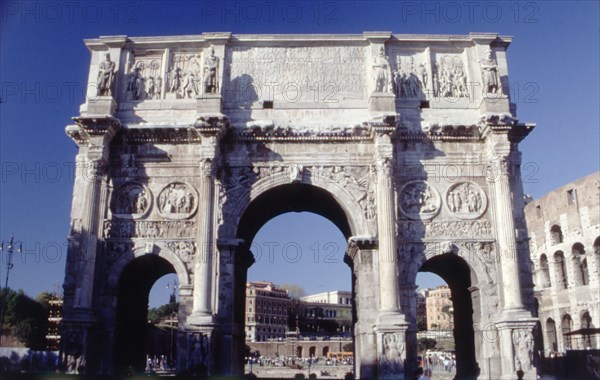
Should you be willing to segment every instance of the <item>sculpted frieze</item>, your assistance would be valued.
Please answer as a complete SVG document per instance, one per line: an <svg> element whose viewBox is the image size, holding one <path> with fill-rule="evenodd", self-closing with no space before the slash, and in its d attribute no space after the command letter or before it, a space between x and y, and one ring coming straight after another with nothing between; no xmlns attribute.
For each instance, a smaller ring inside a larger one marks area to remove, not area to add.
<svg viewBox="0 0 600 380"><path fill-rule="evenodd" d="M399 222L400 238L410 241L417 241L424 238L469 238L492 237L492 229L491 222L487 221L468 221L447 221L417 222L405 221Z"/></svg>
<svg viewBox="0 0 600 380"><path fill-rule="evenodd" d="M394 72L394 91L399 98L423 98L426 92L429 79L428 71L424 62L420 62L417 67L415 61L415 57L412 55L408 57L403 57L400 55L396 55L396 69Z"/></svg>
<svg viewBox="0 0 600 380"><path fill-rule="evenodd" d="M463 182L452 185L447 191L445 197L447 208L452 214L454 216L461 219L475 219L480 217L485 212L487 205L487 198L485 193L480 186L473 182Z"/></svg>
<svg viewBox="0 0 600 380"><path fill-rule="evenodd" d="M184 183L176 182L168 185L161 191L158 197L158 205L159 213L166 218L171 219L186 219L192 216L195 212L198 205L198 196L196 190L190 185Z"/></svg>
<svg viewBox="0 0 600 380"><path fill-rule="evenodd" d="M195 234L196 226L195 221L166 221L168 220L154 221L126 220L117 220L113 221L105 221L103 234L105 239L153 238L166 238L193 237Z"/></svg>
<svg viewBox="0 0 600 380"><path fill-rule="evenodd" d="M401 212L410 219L417 220L424 220L431 219L439 213L441 206L441 198L437 190L424 181L417 180L409 182L402 187L399 193L399 207Z"/></svg>
<svg viewBox="0 0 600 380"><path fill-rule="evenodd" d="M195 242L190 240L191 241L175 241L167 242L167 247L178 256L179 256L181 260L185 262L189 262L194 254L196 250L196 246Z"/></svg>
<svg viewBox="0 0 600 380"><path fill-rule="evenodd" d="M145 185L135 182L130 182L121 186L113 193L111 205L111 209L114 216L121 219L137 219L146 216L150 210L152 205L152 195L150 191Z"/></svg>

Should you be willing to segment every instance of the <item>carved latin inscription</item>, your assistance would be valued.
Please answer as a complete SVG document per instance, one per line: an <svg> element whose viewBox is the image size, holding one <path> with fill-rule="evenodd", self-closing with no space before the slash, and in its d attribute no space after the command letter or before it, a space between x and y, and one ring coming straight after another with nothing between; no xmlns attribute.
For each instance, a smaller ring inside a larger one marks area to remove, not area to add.
<svg viewBox="0 0 600 380"><path fill-rule="evenodd" d="M319 47L254 47L250 49L240 46L231 48L229 58L229 80L226 86L226 101L237 103L251 103L263 99L290 103L301 102L315 102L336 103L343 99L365 99L365 64L364 47L339 47L335 46Z"/></svg>

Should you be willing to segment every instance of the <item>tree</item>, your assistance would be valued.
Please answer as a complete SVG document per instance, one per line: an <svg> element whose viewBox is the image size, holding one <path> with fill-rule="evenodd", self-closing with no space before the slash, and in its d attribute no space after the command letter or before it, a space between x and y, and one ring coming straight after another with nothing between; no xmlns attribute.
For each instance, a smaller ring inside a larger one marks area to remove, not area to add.
<svg viewBox="0 0 600 380"><path fill-rule="evenodd" d="M166 319L170 318L173 314L178 312L178 308L179 306L177 302L170 302L172 303L165 304L157 308L152 308L148 310L148 314L147 319L153 324L157 324Z"/></svg>
<svg viewBox="0 0 600 380"><path fill-rule="evenodd" d="M419 352L423 352L427 350L435 348L437 344L437 340L430 338L420 338L418 341L418 346Z"/></svg>
<svg viewBox="0 0 600 380"><path fill-rule="evenodd" d="M46 292L33 299L26 295L22 290L16 291L9 289L3 289L0 295L0 304L4 304L4 327L17 337L19 341L23 343L28 347L37 350L43 350L46 346L46 342L45 338L48 327L48 304L46 299Z"/></svg>
<svg viewBox="0 0 600 380"><path fill-rule="evenodd" d="M417 331L426 331L427 329L426 321L426 317L422 315L419 315L417 318Z"/></svg>

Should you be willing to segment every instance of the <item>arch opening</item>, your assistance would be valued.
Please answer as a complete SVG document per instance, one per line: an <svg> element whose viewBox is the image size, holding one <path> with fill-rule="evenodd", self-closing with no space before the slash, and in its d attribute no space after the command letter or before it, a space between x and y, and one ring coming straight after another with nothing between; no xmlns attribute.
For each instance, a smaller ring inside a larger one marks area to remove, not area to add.
<svg viewBox="0 0 600 380"><path fill-rule="evenodd" d="M133 260L124 268L119 280L116 312L114 361L117 374L129 368L137 372L145 371L146 365L146 355L151 355L155 349L153 344L161 340L161 333L148 322L148 312L150 291L155 283L163 276L176 273L174 266L165 259L155 255L144 255ZM173 347L175 339L168 343ZM171 356L176 357L176 353Z"/></svg>
<svg viewBox="0 0 600 380"><path fill-rule="evenodd" d="M331 192L313 185L295 183L280 185L265 191L252 200L239 219L236 236L243 241L241 249L241 265L235 265L236 290L234 303L246 313L235 313L234 318L241 330L251 318L250 330L254 326L255 331L240 331L238 335L247 341L234 343L238 348L247 344L263 345L268 349L286 357L285 360L307 360L308 356L328 355L331 346L315 345L314 341L333 339L328 332L344 334L349 340L353 338L352 327L356 320L351 282L351 272L344 262L346 241L353 233L351 217ZM279 286L285 277L285 285L295 285L302 276L305 280L297 285L306 286L306 293L311 294L338 290L348 291L348 295L328 302L338 304L332 307L305 300L299 303L296 298L290 302L284 319L279 313L280 300L263 299L260 305L256 291L246 287L247 280L271 282ZM320 281L340 269L347 271L347 282L341 286L339 281ZM277 240L277 246L262 244L263 228L274 225L269 244ZM275 331L265 325L259 326L260 322L286 319L285 331L281 331L280 326L275 326ZM319 234L328 233L331 239L323 240L313 235L316 223L323 227ZM298 330L306 344L293 344L294 340L299 341ZM322 306L323 312L313 317L311 312ZM347 318L350 322L341 324L336 321L342 317ZM271 313L270 301L273 306L273 315L269 316L263 313ZM260 350L262 355L271 356L267 351ZM282 272L292 273L286 277L281 276ZM282 223L289 223L282 230ZM259 309L264 315L258 316ZM324 268L315 268L315 264ZM341 308L348 309L341 313ZM326 287L333 285L335 289Z"/></svg>
<svg viewBox="0 0 600 380"><path fill-rule="evenodd" d="M479 368L475 354L475 348L473 310L473 303L470 289L472 282L472 272L465 260L453 254L444 254L430 258L424 262L418 272L430 272L439 276L447 283L451 293L453 320L452 326L455 344L456 370L456 378L475 378L479 372Z"/></svg>

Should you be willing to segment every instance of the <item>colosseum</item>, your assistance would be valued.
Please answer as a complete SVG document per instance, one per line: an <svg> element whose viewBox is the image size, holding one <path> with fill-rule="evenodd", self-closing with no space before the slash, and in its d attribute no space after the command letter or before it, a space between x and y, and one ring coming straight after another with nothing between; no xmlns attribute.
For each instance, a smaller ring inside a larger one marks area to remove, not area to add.
<svg viewBox="0 0 600 380"><path fill-rule="evenodd" d="M529 202L525 208L526 221L531 239L531 257L533 265L536 305L541 326L544 353L547 357L564 354L567 350L578 349L600 348L600 337L591 335L568 334L581 329L597 327L600 319L600 204L600 171L561 187L534 201Z"/></svg>

